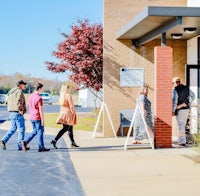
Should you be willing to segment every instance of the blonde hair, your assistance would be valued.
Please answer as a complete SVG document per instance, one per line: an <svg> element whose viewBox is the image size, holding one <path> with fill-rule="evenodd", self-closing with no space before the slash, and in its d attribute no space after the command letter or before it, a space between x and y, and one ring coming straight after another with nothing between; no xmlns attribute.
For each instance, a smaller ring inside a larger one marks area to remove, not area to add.
<svg viewBox="0 0 200 196"><path fill-rule="evenodd" d="M60 92L59 103L60 105L64 105L65 99L65 97L67 93L67 90L71 87L68 85L62 85L61 88Z"/></svg>

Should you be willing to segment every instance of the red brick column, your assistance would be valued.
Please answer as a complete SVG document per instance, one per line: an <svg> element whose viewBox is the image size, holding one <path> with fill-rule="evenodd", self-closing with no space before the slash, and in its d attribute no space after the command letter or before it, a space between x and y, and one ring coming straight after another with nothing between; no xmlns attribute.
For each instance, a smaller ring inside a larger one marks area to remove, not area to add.
<svg viewBox="0 0 200 196"><path fill-rule="evenodd" d="M154 48L154 52L155 74L155 96L154 94L155 100L155 147L158 148L171 148L172 146L172 81L172 73L173 55L173 51L171 47L163 46L159 46Z"/></svg>

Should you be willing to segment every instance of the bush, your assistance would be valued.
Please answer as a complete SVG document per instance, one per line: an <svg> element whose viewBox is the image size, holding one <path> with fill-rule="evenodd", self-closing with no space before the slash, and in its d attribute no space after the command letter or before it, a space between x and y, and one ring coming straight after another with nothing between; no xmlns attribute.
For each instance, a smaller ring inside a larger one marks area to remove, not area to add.
<svg viewBox="0 0 200 196"><path fill-rule="evenodd" d="M199 132L195 135L194 136L194 146L198 148L199 148L200 151L200 131L197 131Z"/></svg>

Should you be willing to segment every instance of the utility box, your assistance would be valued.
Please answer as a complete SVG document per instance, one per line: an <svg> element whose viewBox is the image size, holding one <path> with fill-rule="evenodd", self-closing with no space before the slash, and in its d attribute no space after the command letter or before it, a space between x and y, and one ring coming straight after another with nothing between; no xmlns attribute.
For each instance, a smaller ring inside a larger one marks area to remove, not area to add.
<svg viewBox="0 0 200 196"><path fill-rule="evenodd" d="M80 105L82 107L89 107L100 108L102 101L100 98L102 97L102 90L98 91L96 91L86 88L87 89L83 89L79 90L78 101L78 105Z"/></svg>

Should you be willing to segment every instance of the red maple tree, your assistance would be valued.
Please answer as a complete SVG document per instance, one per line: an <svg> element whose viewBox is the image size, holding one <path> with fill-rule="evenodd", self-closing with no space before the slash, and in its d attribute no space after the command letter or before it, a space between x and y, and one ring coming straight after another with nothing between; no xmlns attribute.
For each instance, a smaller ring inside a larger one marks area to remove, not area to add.
<svg viewBox="0 0 200 196"><path fill-rule="evenodd" d="M78 20L76 25L72 26L72 33L69 35L62 33L65 38L65 40L59 43L57 47L57 51L53 51L53 56L57 57L60 61L60 63L50 62L45 62L47 65L47 69L53 72L58 73L64 72L69 70L71 74L69 77L76 85L79 89L83 87L91 88L98 91L102 88L102 83L103 61L103 46L102 48L103 40L103 29L102 24L90 24L88 20Z"/></svg>

